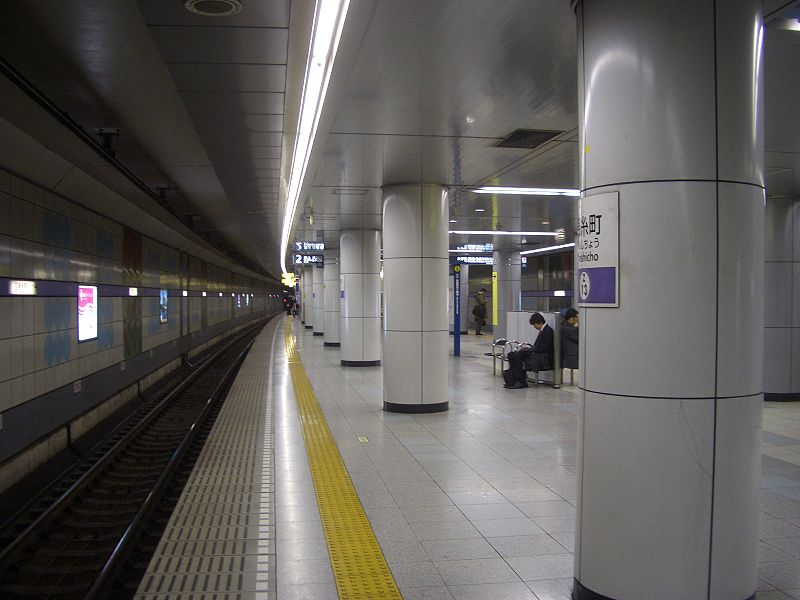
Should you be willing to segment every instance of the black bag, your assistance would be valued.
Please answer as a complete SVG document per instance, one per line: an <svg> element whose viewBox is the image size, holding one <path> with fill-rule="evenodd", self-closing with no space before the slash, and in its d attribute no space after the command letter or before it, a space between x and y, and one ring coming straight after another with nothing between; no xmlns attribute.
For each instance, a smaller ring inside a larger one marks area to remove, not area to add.
<svg viewBox="0 0 800 600"><path fill-rule="evenodd" d="M515 379L513 373L510 369L505 369L502 373L504 380L505 385L511 386L515 383Z"/></svg>

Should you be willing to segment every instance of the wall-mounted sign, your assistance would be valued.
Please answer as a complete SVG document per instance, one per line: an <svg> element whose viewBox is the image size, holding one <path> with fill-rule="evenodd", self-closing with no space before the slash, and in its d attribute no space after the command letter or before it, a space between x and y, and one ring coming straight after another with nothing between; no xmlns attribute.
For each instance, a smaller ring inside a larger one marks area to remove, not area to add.
<svg viewBox="0 0 800 600"><path fill-rule="evenodd" d="M36 282L32 281L18 280L11 280L9 283L9 295L36 295Z"/></svg>
<svg viewBox="0 0 800 600"><path fill-rule="evenodd" d="M492 252L494 248L492 243L472 243L461 245L456 247L456 251L463 252Z"/></svg>
<svg viewBox="0 0 800 600"><path fill-rule="evenodd" d="M159 317L160 323L167 323L168 319L168 290L164 289L161 289L159 295Z"/></svg>
<svg viewBox="0 0 800 600"><path fill-rule="evenodd" d="M295 254L295 264L314 264L323 262L323 255L307 255Z"/></svg>
<svg viewBox="0 0 800 600"><path fill-rule="evenodd" d="M469 264L494 265L494 261L492 256L472 256L468 255L466 256L456 256L455 259L458 262ZM521 259L521 266L527 266L527 257L522 256Z"/></svg>
<svg viewBox="0 0 800 600"><path fill-rule="evenodd" d="M324 242L314 241L302 241L298 242L295 242L295 252L322 252L325 250L325 246Z"/></svg>
<svg viewBox="0 0 800 600"><path fill-rule="evenodd" d="M83 285L79 284L77 290L77 296L78 340L80 342L96 339L98 335L97 318L97 286Z"/></svg>
<svg viewBox="0 0 800 600"><path fill-rule="evenodd" d="M575 249L578 273L578 307L619 307L619 192L611 192L581 197Z"/></svg>

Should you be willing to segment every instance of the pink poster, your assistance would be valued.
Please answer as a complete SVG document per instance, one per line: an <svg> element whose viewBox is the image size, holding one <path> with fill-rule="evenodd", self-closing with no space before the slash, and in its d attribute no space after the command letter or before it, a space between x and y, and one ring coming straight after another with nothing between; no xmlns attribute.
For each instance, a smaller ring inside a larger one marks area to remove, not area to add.
<svg viewBox="0 0 800 600"><path fill-rule="evenodd" d="M97 338L97 286L78 285L78 342L90 340Z"/></svg>

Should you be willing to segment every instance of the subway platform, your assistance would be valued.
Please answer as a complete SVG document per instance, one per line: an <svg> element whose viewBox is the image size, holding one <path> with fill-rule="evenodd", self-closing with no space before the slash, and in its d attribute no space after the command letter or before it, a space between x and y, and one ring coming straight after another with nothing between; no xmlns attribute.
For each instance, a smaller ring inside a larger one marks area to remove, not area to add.
<svg viewBox="0 0 800 600"><path fill-rule="evenodd" d="M194 598L267 599L401 598L408 600L493 599L564 600L572 591L576 474L577 386L535 386L522 390L503 390L501 377L492 375L492 358L485 356L491 337L462 336L462 357L449 359L449 412L415 415L382 412L382 368L341 368L338 348L327 347L295 318L274 318L259 335L238 376L212 434L183 493L136 596L142 600ZM763 417L762 521L758 600L800 599L800 403L765 403Z"/></svg>

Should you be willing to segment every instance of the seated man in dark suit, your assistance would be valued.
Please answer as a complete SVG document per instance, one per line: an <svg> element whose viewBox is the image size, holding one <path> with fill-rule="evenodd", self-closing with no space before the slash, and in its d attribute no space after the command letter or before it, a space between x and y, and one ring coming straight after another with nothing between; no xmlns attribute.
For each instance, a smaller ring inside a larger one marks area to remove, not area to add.
<svg viewBox="0 0 800 600"><path fill-rule="evenodd" d="M553 369L554 333L550 326L546 324L543 316L537 312L532 315L529 322L539 333L533 346L526 345L508 354L509 366L514 382L503 386L512 389L519 389L528 387L525 371L540 371Z"/></svg>

